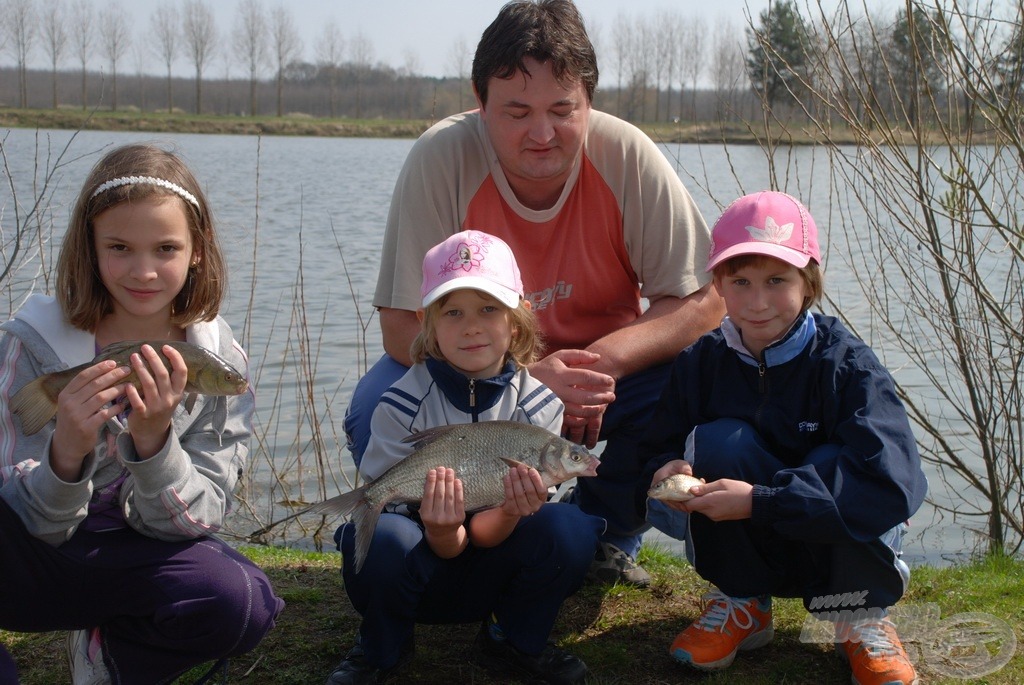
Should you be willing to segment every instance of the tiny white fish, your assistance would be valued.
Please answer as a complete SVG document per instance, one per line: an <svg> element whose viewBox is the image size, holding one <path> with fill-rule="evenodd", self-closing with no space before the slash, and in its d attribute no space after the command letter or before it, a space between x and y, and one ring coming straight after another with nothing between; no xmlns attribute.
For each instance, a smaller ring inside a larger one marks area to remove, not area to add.
<svg viewBox="0 0 1024 685"><path fill-rule="evenodd" d="M689 490L694 486L704 484L705 481L686 474L674 474L653 485L648 491L648 497L658 500L680 502L690 500L695 496Z"/></svg>

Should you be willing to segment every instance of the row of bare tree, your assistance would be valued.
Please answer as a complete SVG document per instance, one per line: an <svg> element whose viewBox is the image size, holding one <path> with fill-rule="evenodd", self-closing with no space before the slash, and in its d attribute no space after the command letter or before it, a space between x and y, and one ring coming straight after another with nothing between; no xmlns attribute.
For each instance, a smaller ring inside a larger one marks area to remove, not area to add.
<svg viewBox="0 0 1024 685"><path fill-rule="evenodd" d="M448 79L422 78L416 53L407 49L403 64L396 67L376 61L373 42L361 31L346 37L335 20L325 22L313 46L303 45L291 9L283 2L267 8L263 0L238 0L231 27L218 29L209 0L177 0L160 3L146 21L133 26L118 0L103 3L99 8L90 0L0 0L0 51L14 58L18 90L0 87L0 98L8 104L23 107L57 106L72 102L84 108L99 104L89 83L102 73L102 105L116 110L125 105L171 111L186 103L194 113L224 110L204 105L204 82L244 81L249 89L245 106L235 96L218 100L233 103L232 111L250 114L266 113L260 103L272 98L275 115L301 111L320 116L436 117L472 106L472 95L467 82L473 51L463 38L454 42L447 57ZM792 83L796 73L829 72L828 55L811 41L815 23L804 17L794 0L773 3L756 21L720 18L712 27L698 14L674 9L639 17L620 13L612 26L590 25L605 77L598 106L629 120L641 122L733 117L752 106L751 91L766 96L770 104L800 115L799 94L784 98L784 85ZM871 24L884 54L903 55L908 52L906 9L889 18L848 16L851 35ZM29 77L29 65L43 55L50 71L48 102L40 101L39 88ZM777 77L768 57L771 51L785 57L795 72ZM189 96L182 95L183 79L175 77L175 68L186 62L194 75ZM77 96L70 99L65 77L74 64L80 79ZM164 73L163 97L153 97L152 76ZM122 85L125 71L133 71L132 97L126 99ZM876 85L879 77L875 68L857 76ZM367 108L367 92L376 91ZM299 104L313 101L312 110Z"/></svg>

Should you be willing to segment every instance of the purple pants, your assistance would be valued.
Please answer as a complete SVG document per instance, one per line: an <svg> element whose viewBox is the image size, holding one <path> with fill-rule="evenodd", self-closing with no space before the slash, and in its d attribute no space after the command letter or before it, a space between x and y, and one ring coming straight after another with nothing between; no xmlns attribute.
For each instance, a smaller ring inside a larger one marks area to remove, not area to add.
<svg viewBox="0 0 1024 685"><path fill-rule="evenodd" d="M20 632L34 632L85 629L100 626L105 663L114 684L168 683L195 665L245 653L254 648L272 627L284 604L261 569L222 542L210 537L180 542L159 541L128 529L100 533L81 530L57 549L29 535L18 516L0 499L0 628ZM18 682L10 655L0 646L0 684Z"/></svg>

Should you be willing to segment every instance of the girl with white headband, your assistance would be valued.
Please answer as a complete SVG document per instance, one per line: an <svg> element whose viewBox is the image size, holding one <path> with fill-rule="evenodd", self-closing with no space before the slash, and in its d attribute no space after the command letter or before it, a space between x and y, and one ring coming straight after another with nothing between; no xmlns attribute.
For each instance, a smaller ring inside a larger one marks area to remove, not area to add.
<svg viewBox="0 0 1024 685"><path fill-rule="evenodd" d="M225 288L225 268L206 201L192 173L176 155L152 145L129 145L111 151L96 164L80 192L57 262L56 297L33 294L0 330L0 536L0 628L22 631L70 630L68 645L73 684L170 682L194 666L251 651L271 628L283 605L262 571L214 537L231 506L231 494L248 453L254 398L251 390L229 397L199 396L189 412L181 405L188 375L187 362L175 348L154 341L187 341L212 351L247 376L247 357L218 311ZM121 367L111 359L86 366L59 392L55 417L38 430L26 429L9 404L19 389L40 375L88 363L106 346L121 341L153 341ZM0 646L0 682L17 682L16 668L9 654ZM134 371L138 385L127 382Z"/></svg>

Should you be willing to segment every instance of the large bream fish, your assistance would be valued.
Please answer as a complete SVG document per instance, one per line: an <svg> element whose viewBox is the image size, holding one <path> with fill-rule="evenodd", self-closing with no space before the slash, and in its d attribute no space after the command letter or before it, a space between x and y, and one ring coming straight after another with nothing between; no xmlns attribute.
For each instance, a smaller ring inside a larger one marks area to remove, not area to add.
<svg viewBox="0 0 1024 685"><path fill-rule="evenodd" d="M122 366L128 366L131 354L139 352L142 345L148 344L156 350L169 371L171 362L160 352L164 345L170 345L181 354L188 368L188 376L185 388L185 409L190 412L195 403L196 395L224 396L242 394L248 387L247 379L222 358L203 347L183 341L122 341L107 346L91 361L69 369L41 375L21 388L10 400L11 412L20 416L24 435L31 435L39 431L56 413L58 395L76 375L85 369L110 358ZM139 387L138 375L133 371L116 384L130 383Z"/></svg>
<svg viewBox="0 0 1024 685"><path fill-rule="evenodd" d="M483 422L436 427L408 436L403 442L413 442L413 452L369 484L312 506L255 532L252 537L260 535L281 522L307 513L348 514L355 525L355 571L359 571L364 563L380 514L386 504L418 502L422 499L426 473L434 467L453 468L463 485L465 510L472 511L496 506L505 500L503 478L510 468L521 463L537 469L546 487L550 487L579 476L594 476L600 461L584 448L537 426L509 421L487 421Z"/></svg>

